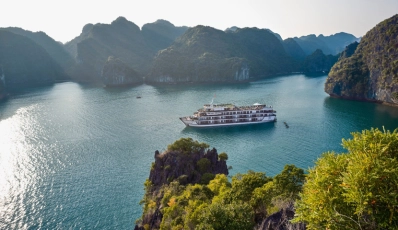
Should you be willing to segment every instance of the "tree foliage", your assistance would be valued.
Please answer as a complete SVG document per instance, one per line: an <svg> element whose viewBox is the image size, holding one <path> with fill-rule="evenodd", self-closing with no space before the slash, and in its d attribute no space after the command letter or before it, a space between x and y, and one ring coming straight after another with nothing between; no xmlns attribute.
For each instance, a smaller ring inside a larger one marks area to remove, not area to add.
<svg viewBox="0 0 398 230"><path fill-rule="evenodd" d="M168 147L167 149L171 151L181 151L185 153L196 152L205 149L209 148L209 145L205 143L200 143L197 141L195 141L191 138L180 138L180 139L176 141L172 144L168 145Z"/></svg>
<svg viewBox="0 0 398 230"><path fill-rule="evenodd" d="M353 139L343 140L343 147L348 150L347 154L325 153L316 163L315 167L310 170L301 197L296 206L297 220L307 222L309 229L327 228L332 229L398 229L398 136L397 129L393 132L372 129L356 133L352 133Z"/></svg>
<svg viewBox="0 0 398 230"><path fill-rule="evenodd" d="M292 165L287 165L284 170L273 178L265 176L265 173L249 171L245 174L238 174L232 177L232 182L230 182L225 174L218 174L206 183L183 186L176 181L162 187L163 197L161 203L163 217L160 227L162 229L253 229L256 223L257 217L265 218L271 210L279 211L280 206L275 205L275 197L279 200L290 200L297 195L301 188L304 178L304 171ZM151 203L147 199L146 202Z"/></svg>
<svg viewBox="0 0 398 230"><path fill-rule="evenodd" d="M219 160L223 160L224 161L228 160L228 156L227 153L223 152L218 155L219 159Z"/></svg>

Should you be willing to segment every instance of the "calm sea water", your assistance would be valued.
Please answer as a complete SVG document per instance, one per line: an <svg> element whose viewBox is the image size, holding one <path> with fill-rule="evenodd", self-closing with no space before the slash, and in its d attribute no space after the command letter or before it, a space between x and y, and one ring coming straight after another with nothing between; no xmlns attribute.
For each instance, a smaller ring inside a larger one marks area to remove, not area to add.
<svg viewBox="0 0 398 230"><path fill-rule="evenodd" d="M241 85L161 86L156 87L145 85L124 89L110 89L98 88L72 83L61 83L50 87L34 88L22 91L0 106L0 229L133 229L136 219L140 217L142 211L139 202L143 196L143 183L148 176L155 150L161 151L180 137L189 137L209 144L220 152L227 152L229 156L228 165L233 167L229 174L244 173L250 170L265 172L269 175L275 175L287 164L294 164L307 170L323 152L332 151L342 152L341 139L350 137L350 132L376 127L394 130L398 125L398 108L362 102L333 99L322 91L326 77L307 77L303 75L277 77ZM273 105L277 113L278 121L274 123L251 126L199 130L185 127L178 117L190 115L204 104L209 103L215 95L215 103L232 103L239 105L262 103ZM282 123L287 122L289 129Z"/></svg>

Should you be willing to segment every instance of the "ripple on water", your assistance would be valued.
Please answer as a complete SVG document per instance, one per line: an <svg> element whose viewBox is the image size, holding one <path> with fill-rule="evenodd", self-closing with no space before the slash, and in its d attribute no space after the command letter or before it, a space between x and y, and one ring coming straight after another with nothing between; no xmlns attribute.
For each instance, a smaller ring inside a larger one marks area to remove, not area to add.
<svg viewBox="0 0 398 230"><path fill-rule="evenodd" d="M131 229L142 213L139 204L144 192L143 183L148 176L155 150L164 150L169 144L182 137L189 137L217 148L218 152L227 152L229 156L227 164L233 167L229 174L244 173L249 170L264 171L271 176L280 172L285 164L294 164L307 170L323 152L331 150L342 152L341 138L350 138L350 132L372 127L385 127L389 129L398 127L398 109L369 103L340 100L328 97L322 90L326 76L311 78L299 75L277 77L241 85L163 86L156 87L145 85L123 89L103 89L71 83L64 83L25 91L0 106L0 229L94 229ZM214 96L215 103L234 103L238 105L264 103L275 106L278 116L278 122L253 126L229 127L214 129L198 129L186 128L177 117L190 115L204 104L210 102ZM283 122L290 124L287 129Z"/></svg>

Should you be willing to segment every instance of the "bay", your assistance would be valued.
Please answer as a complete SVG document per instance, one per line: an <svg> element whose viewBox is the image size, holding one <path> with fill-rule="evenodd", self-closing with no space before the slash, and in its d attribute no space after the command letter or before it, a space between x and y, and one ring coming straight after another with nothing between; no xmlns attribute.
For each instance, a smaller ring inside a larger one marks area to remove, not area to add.
<svg viewBox="0 0 398 230"><path fill-rule="evenodd" d="M229 157L227 164L232 167L229 174L244 173L249 170L265 172L271 176L280 172L285 164L294 164L305 169L313 166L315 160L325 151L345 152L340 143L343 138L350 138L350 133L374 127L392 130L398 127L398 108L379 104L330 98L323 90L326 76L310 77L303 75L291 75L275 77L245 84L201 85L174 85L158 86L142 85L130 88L105 89L69 82L56 84L52 86L24 89L17 93L9 100L0 104L0 229L133 229L136 219L140 217L142 211L139 202L143 198L144 181L148 177L155 150L164 151L169 144L182 137L189 137L214 147L220 152L226 152ZM257 103L272 105L277 112L278 122L249 126L202 129L187 128L177 117L190 115L204 104L210 102L214 97L214 103L233 103L237 105L247 105ZM283 122L289 124L287 129Z"/></svg>

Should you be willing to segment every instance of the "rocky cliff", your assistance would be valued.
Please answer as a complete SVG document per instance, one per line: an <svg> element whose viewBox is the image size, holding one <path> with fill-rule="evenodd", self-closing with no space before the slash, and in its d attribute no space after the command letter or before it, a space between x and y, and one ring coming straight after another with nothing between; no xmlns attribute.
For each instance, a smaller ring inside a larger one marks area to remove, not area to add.
<svg viewBox="0 0 398 230"><path fill-rule="evenodd" d="M209 150L207 144L195 142L190 138L183 138L168 146L168 148L163 154L156 150L154 156L155 160L150 171L149 179L146 183L146 193L144 199L145 203L144 212L140 222L134 229L144 230L144 225L152 229L159 229L163 214L162 213L163 206L160 204L165 192L164 188L171 184L172 182L176 182L180 185L196 184L199 183L206 184L209 180L213 179L215 174L223 174L228 175L228 171L225 159L220 159L216 149Z"/></svg>
<svg viewBox="0 0 398 230"><path fill-rule="evenodd" d="M141 76L145 76L148 72L152 64L152 60L154 56L159 49L164 49L172 43L174 39L184 32L185 28L176 27L172 24L163 20L156 21L155 23L149 23L144 25L142 30L135 24L129 21L123 17L119 17L110 24L88 24L83 27L82 33L71 41L65 44L66 49L76 60L77 64L73 76L75 80L80 81L101 82L101 74L108 57L112 56L119 59L129 67L135 71Z"/></svg>
<svg viewBox="0 0 398 230"><path fill-rule="evenodd" d="M170 46L166 49L159 51L155 58L153 66L147 80L154 83L167 82L185 83L186 82L234 82L245 81L270 75L284 73L288 73L294 70L297 66L292 58L286 53L280 40L271 32L265 29L247 28L222 31L206 26L198 26L189 29Z"/></svg>
<svg viewBox="0 0 398 230"><path fill-rule="evenodd" d="M102 76L102 80L105 86L113 87L118 86L123 86L135 84L139 84L143 82L142 77L140 77L138 73L132 69L130 68L123 62L120 59L110 56L107 61L104 65L101 76Z"/></svg>
<svg viewBox="0 0 398 230"><path fill-rule="evenodd" d="M398 15L385 20L377 25L364 36L352 56L347 57L343 57L333 66L325 83L325 92L333 96L351 99L384 102L392 104L398 104Z"/></svg>
<svg viewBox="0 0 398 230"><path fill-rule="evenodd" d="M24 36L30 39L46 50L47 52L57 63L60 66L64 69L66 73L70 73L70 72L75 64L73 57L67 52L62 43L56 41L43 32L32 32L21 28L13 27L6 28L0 28L0 30L4 30L7 31Z"/></svg>
<svg viewBox="0 0 398 230"><path fill-rule="evenodd" d="M40 84L46 84L64 80L66 79L66 75L60 65L49 55L45 49L27 37L3 30L0 30L0 58L1 76L4 84L9 91L12 87L18 87L25 84L35 85Z"/></svg>

